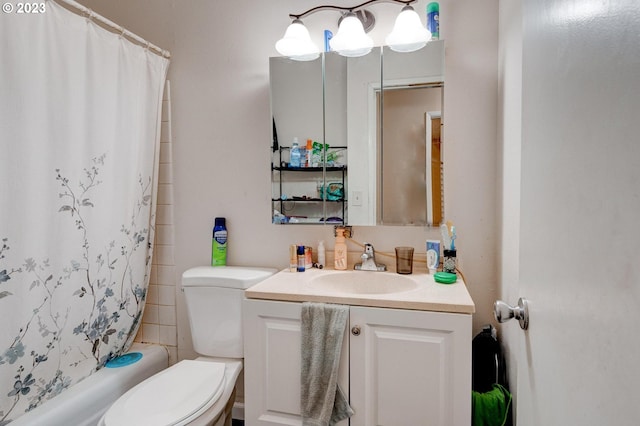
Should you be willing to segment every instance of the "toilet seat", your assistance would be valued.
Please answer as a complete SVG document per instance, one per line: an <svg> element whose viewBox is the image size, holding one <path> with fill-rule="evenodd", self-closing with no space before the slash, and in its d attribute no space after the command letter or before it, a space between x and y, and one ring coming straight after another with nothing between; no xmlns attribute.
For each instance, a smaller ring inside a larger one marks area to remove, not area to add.
<svg viewBox="0 0 640 426"><path fill-rule="evenodd" d="M220 398L225 386L225 363L194 360L184 360L146 380L128 391L114 403L104 416L104 426L139 426L146 425L161 426L183 426L198 417L207 410Z"/></svg>

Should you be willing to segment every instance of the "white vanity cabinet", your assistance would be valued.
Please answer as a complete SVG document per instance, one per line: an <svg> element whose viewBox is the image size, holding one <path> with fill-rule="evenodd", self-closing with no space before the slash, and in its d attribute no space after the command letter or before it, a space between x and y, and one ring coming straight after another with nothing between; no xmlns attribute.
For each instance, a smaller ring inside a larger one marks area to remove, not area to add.
<svg viewBox="0 0 640 426"><path fill-rule="evenodd" d="M457 426L471 424L471 315L452 313L351 306L348 329L346 330L339 375L341 388L347 394L355 414L339 425L412 425ZM244 299L245 363L245 421L248 426L267 425L300 425L300 303Z"/></svg>
<svg viewBox="0 0 640 426"><path fill-rule="evenodd" d="M469 425L471 418L471 347L472 315L437 312L406 310L352 306L350 310L349 370L350 382L350 404L356 413L351 419L350 426L390 425L415 425L452 426Z"/></svg>
<svg viewBox="0 0 640 426"><path fill-rule="evenodd" d="M283 425L301 425L300 397L301 349L301 303L245 299L243 307L244 347L245 358L244 363L245 391L245 422L246 426ZM345 333L345 341L341 355L339 384L347 395L349 386L348 334ZM339 426L347 426L349 421L342 421Z"/></svg>

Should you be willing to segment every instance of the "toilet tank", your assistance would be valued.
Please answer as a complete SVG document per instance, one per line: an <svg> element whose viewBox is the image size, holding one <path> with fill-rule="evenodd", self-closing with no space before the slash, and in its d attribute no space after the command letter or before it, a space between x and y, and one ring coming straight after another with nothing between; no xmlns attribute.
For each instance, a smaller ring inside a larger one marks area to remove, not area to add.
<svg viewBox="0 0 640 426"><path fill-rule="evenodd" d="M197 353L207 356L229 358L243 358L242 316L241 309L244 294L244 290L274 274L278 270L267 268L224 266L205 266L192 268L184 272L182 276L182 289L184 293L194 348Z"/></svg>

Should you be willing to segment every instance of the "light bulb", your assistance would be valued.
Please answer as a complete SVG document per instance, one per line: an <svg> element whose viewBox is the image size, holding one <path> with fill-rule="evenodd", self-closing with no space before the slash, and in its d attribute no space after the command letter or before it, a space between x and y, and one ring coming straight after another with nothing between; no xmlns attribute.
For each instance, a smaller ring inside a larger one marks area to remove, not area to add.
<svg viewBox="0 0 640 426"><path fill-rule="evenodd" d="M418 15L412 6L406 5L396 19L394 27L391 33L386 37L385 42L391 49L397 52L410 52L418 50L425 46L427 42L431 39L431 33L422 24Z"/></svg>
<svg viewBox="0 0 640 426"><path fill-rule="evenodd" d="M295 19L288 27L283 38L278 41L275 46L277 51L282 55L290 58L294 60L305 61L313 60L319 57L319 49L311 39L309 32L300 19Z"/></svg>
<svg viewBox="0 0 640 426"><path fill-rule="evenodd" d="M369 36L365 34L363 26L361 22L352 11L345 15L340 24L337 34L330 39L330 46L332 50L337 51L340 55L350 57L359 57L367 54L373 49L373 40Z"/></svg>

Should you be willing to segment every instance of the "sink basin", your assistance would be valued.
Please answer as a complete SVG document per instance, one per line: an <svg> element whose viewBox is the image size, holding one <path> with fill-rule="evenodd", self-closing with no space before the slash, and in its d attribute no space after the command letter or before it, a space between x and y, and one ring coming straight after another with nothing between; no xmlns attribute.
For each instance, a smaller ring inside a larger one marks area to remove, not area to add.
<svg viewBox="0 0 640 426"><path fill-rule="evenodd" d="M323 274L312 278L308 284L310 288L337 293L360 294L387 294L398 293L413 290L418 287L418 283L409 277L392 273L360 271L346 271L340 272Z"/></svg>

